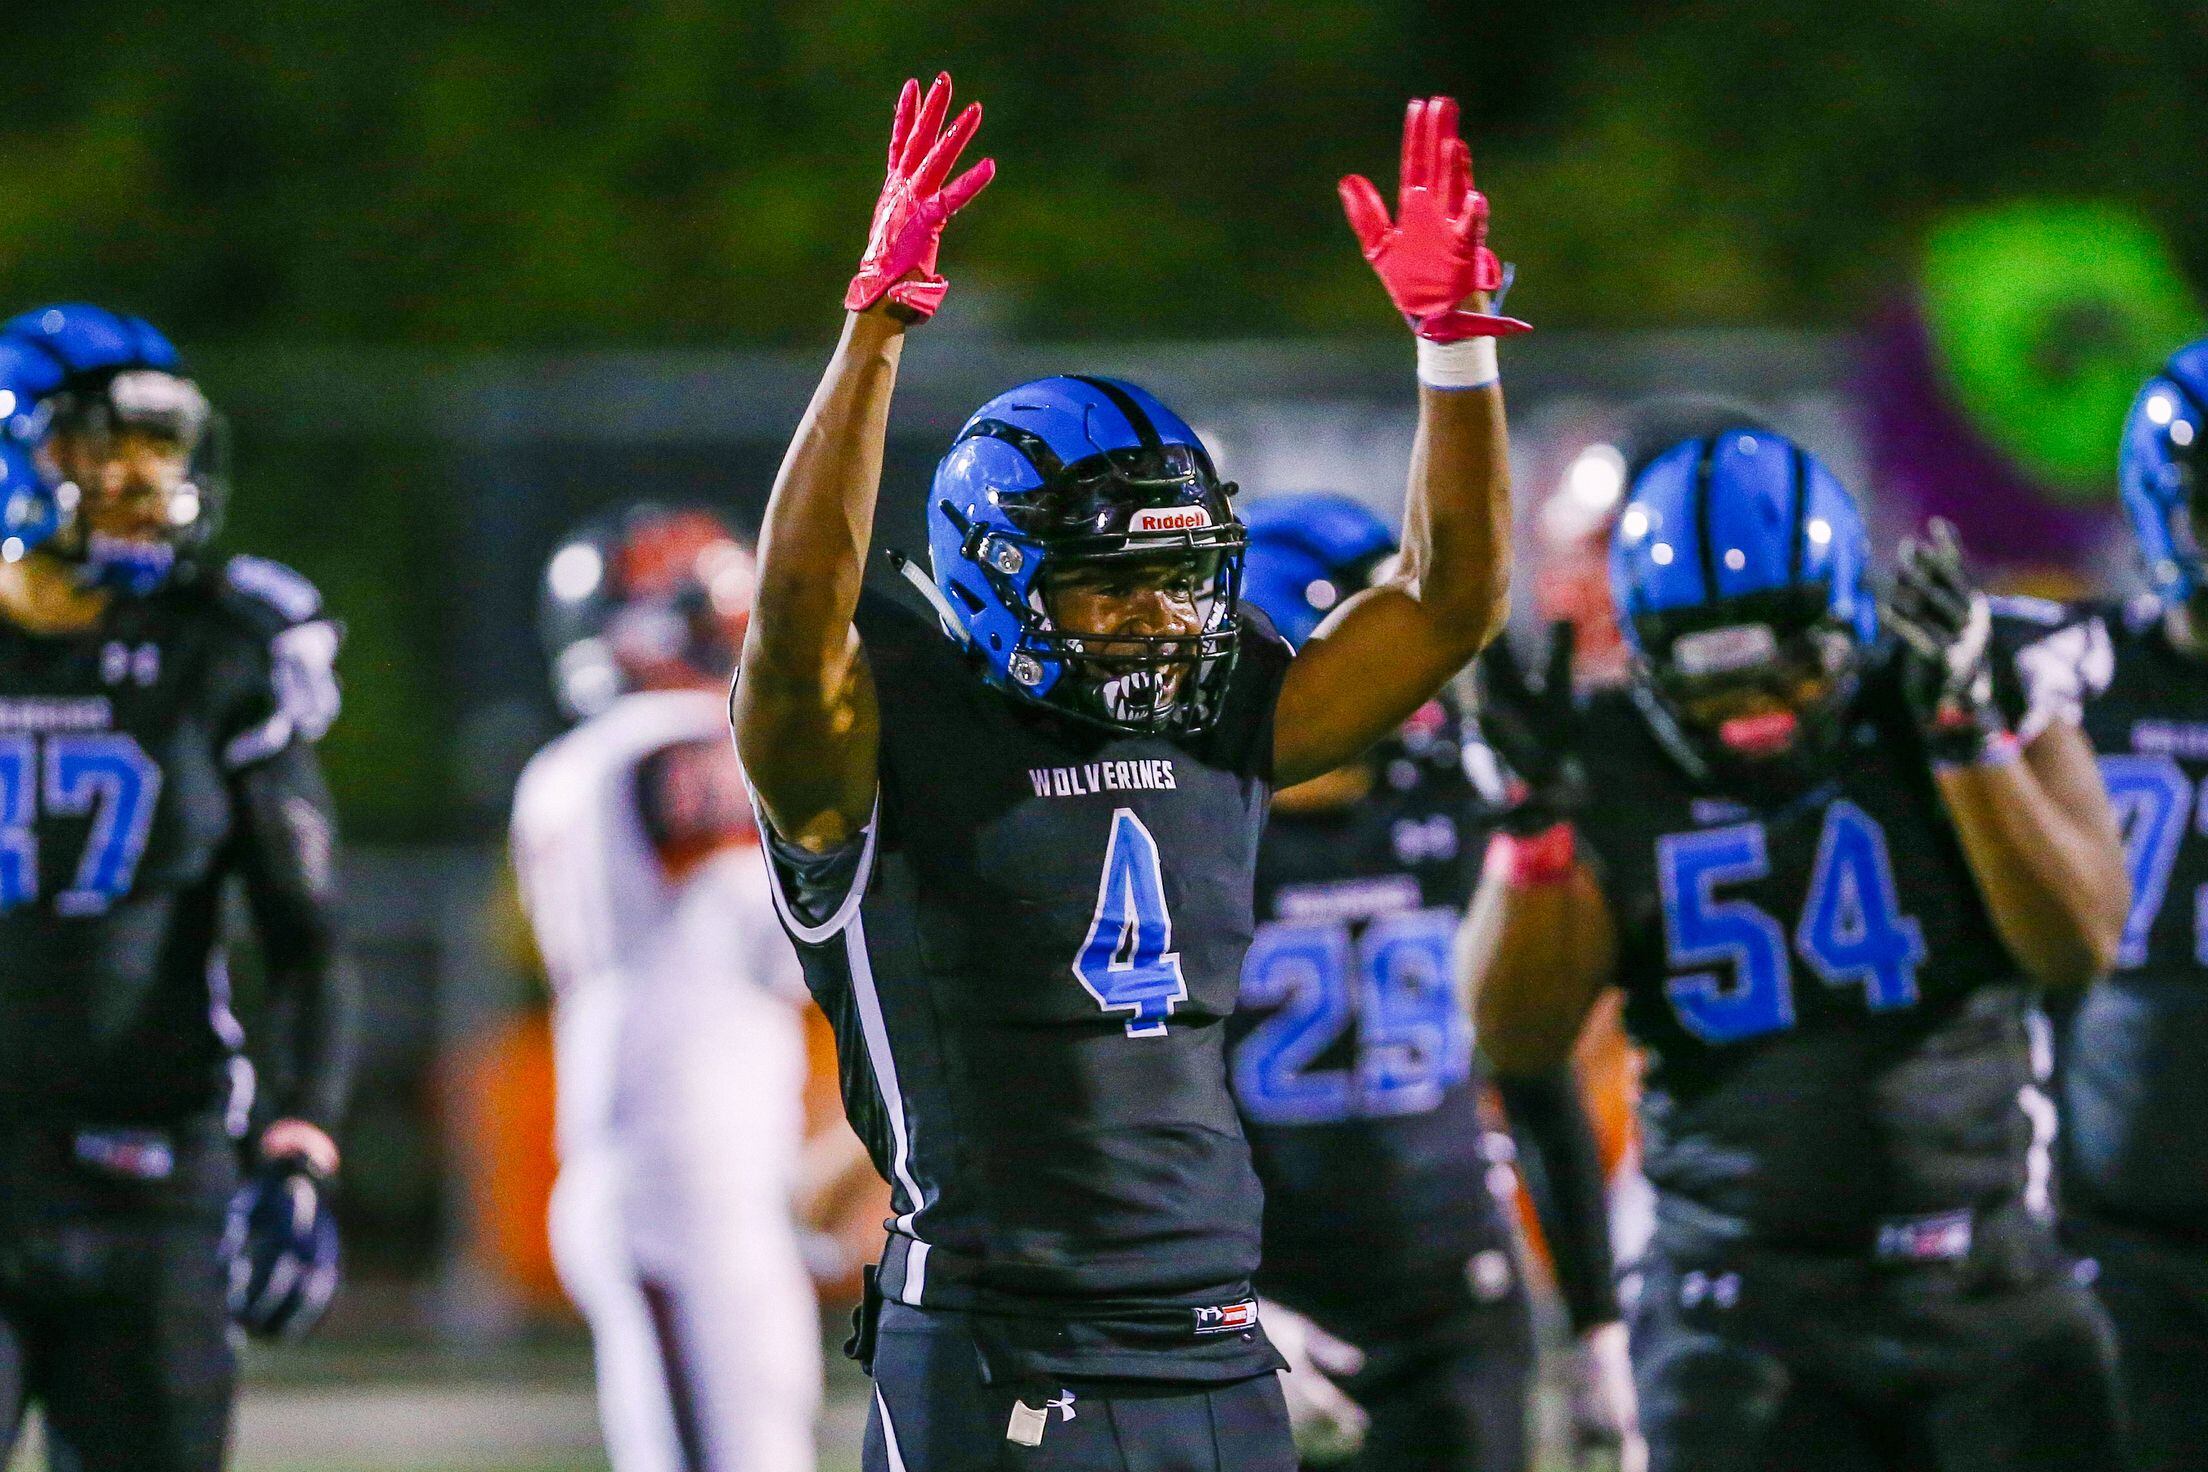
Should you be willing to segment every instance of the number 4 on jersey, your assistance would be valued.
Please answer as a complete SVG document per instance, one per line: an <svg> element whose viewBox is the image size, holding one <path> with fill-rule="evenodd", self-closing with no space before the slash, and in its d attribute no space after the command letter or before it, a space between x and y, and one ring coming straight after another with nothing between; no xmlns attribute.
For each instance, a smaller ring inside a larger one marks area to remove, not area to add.
<svg viewBox="0 0 2208 1472"><path fill-rule="evenodd" d="M1092 925L1072 967L1075 976L1106 1012L1131 1011L1125 1030L1129 1036L1163 1035L1174 1006L1188 997L1178 954L1172 951L1172 923L1166 904L1160 857L1155 839L1130 808L1115 810Z"/></svg>

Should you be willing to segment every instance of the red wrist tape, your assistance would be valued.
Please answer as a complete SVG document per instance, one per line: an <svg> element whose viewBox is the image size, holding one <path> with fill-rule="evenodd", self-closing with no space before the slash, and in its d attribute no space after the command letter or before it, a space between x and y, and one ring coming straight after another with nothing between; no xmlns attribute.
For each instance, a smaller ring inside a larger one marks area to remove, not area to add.
<svg viewBox="0 0 2208 1472"><path fill-rule="evenodd" d="M2002 767L2022 757L2023 744L2015 734L2003 730L1987 737L1983 746L1975 755L1967 759L1941 759L1934 762L1936 770L1962 770L1974 767Z"/></svg>
<svg viewBox="0 0 2208 1472"><path fill-rule="evenodd" d="M1570 822L1558 822L1542 832L1524 837L1498 832L1490 841L1485 860L1486 871L1503 879L1514 888L1533 888L1561 882L1570 875L1576 864L1576 833Z"/></svg>

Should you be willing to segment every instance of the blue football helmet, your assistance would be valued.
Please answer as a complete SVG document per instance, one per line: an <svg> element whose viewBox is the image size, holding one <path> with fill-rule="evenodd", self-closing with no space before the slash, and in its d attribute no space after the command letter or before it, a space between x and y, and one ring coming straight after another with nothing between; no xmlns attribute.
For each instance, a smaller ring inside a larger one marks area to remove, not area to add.
<svg viewBox="0 0 2208 1472"><path fill-rule="evenodd" d="M1829 470L1791 441L1766 429L1737 428L1683 441L1650 459L1630 486L1611 544L1610 574L1617 619L1633 657L1636 696L1666 744L1702 774L1770 772L1827 754L1840 734L1863 654L1877 636L1876 602L1868 584L1869 538L1855 501Z"/></svg>
<svg viewBox="0 0 2208 1472"><path fill-rule="evenodd" d="M1398 550L1394 535L1378 515L1358 501L1336 493L1301 493L1265 496L1248 502L1242 517L1248 540L1242 597L1262 611L1290 644L1300 647L1339 602L1370 584L1377 568Z"/></svg>
<svg viewBox="0 0 2208 1472"><path fill-rule="evenodd" d="M974 412L935 471L927 515L934 603L950 634L973 654L987 683L1075 718L1127 733L1175 735L1201 731L1216 718L1236 653L1244 533L1206 450L1190 426L1144 390L1117 380L1064 375L1030 382L998 396ZM1193 606L1195 629L1188 634L1085 633L1059 628L1051 607L1053 583L1070 573L1114 569L1167 571Z"/></svg>
<svg viewBox="0 0 2208 1472"><path fill-rule="evenodd" d="M2194 500L2201 490L2202 438L2208 434L2208 338L2179 349L2139 392L2125 422L2119 455L2119 475L2123 502L2132 524L2147 578L2157 594L2170 602L2190 599L2204 583L2203 522L2208 520L2208 506Z"/></svg>
<svg viewBox="0 0 2208 1472"><path fill-rule="evenodd" d="M82 303L34 309L0 324L0 558L13 561L38 548L82 565L88 581L134 593L149 592L165 579L179 553L211 537L225 496L222 426L167 339L146 321ZM104 535L82 513L83 491L48 449L57 435L74 436L97 449L125 431L151 435L182 447L186 467L175 483L164 486L160 531L151 537Z"/></svg>

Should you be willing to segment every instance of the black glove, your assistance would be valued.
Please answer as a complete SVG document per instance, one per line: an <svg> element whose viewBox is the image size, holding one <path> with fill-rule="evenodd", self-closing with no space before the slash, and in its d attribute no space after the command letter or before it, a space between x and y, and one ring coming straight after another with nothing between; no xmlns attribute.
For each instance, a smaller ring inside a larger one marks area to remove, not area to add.
<svg viewBox="0 0 2208 1472"><path fill-rule="evenodd" d="M280 1157L263 1162L232 1200L228 1225L229 1308L232 1319L256 1338L297 1338L310 1331L326 1312L339 1280L339 1240L329 1181L301 1158Z"/></svg>
<svg viewBox="0 0 2208 1472"><path fill-rule="evenodd" d="M1904 691L1933 760L1947 764L1978 761L2009 732L1996 702L1991 654L1991 614L1987 598L1965 568L1954 528L1945 519L1933 518L1925 541L1903 540L1893 585L1883 604L1883 616L1904 643Z"/></svg>
<svg viewBox="0 0 2208 1472"><path fill-rule="evenodd" d="M1560 620L1549 627L1544 663L1545 674L1538 691L1530 686L1507 639L1497 639L1479 660L1479 733L1512 778L1497 820L1501 830L1521 838L1571 820L1585 807L1590 795L1585 771L1576 751L1580 723L1572 680L1574 627Z"/></svg>

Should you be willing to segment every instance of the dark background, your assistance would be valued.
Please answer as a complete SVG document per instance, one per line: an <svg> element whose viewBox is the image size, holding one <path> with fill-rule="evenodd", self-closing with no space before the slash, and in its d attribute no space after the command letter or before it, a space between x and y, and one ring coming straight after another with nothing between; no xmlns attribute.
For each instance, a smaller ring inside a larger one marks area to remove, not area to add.
<svg viewBox="0 0 2208 1472"><path fill-rule="evenodd" d="M1691 5L1333 0L1266 6L1178 0L975 0L466 4L419 0L205 0L165 7L95 1L10 7L0 153L0 273L19 298L93 294L145 312L194 344L285 341L485 347L820 342L871 200L896 83L943 65L990 111L982 142L1004 166L997 190L958 227L959 289L1016 332L1057 337L1335 332L1379 317L1330 189L1340 172L1389 170L1402 99L1426 91L1460 96L1504 252L1530 264L1523 306L1551 325L1830 323L1890 289L1924 220L1950 204L2080 188L2147 208L2196 264L2208 247L2198 141L2208 132L2208 11L2146 0L1876 0L1845 6L1766 0Z"/></svg>
<svg viewBox="0 0 2208 1472"><path fill-rule="evenodd" d="M956 224L945 260L955 291L938 333L985 359L1003 342L1386 338L1393 326L1339 216L1333 180L1356 168L1390 186L1403 99L1434 90L1462 97L1498 246L1523 273L1512 307L1554 334L1668 327L1853 328L1909 294L1928 223L1960 205L2078 196L2135 211L2163 231L2182 264L2208 264L2199 141L2208 131L2208 12L2132 0L2056 3L1747 0L1679 7L1587 0L1542 5L1340 0L1277 6L1024 0L463 4L416 0L212 0L162 7L97 1L11 8L0 129L0 304L83 297L148 315L178 338L237 423L241 462L231 541L300 565L349 621L350 714L329 749L353 833L374 840L477 837L493 832L514 761L550 721L526 628L530 577L561 526L590 506L671 486L752 512L836 319L835 301L863 237L896 84L943 65L989 110L981 145L1000 159L999 183ZM739 436L701 391L682 422L632 430L638 378L597 365L554 407L534 395L550 355L652 354L657 385L683 380L668 353L787 349L787 363L698 369L746 402ZM900 472L920 473L955 411L900 416Z"/></svg>

